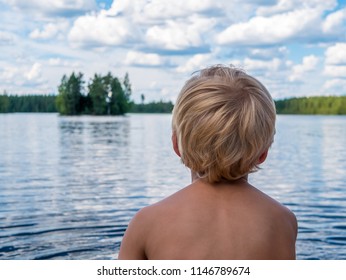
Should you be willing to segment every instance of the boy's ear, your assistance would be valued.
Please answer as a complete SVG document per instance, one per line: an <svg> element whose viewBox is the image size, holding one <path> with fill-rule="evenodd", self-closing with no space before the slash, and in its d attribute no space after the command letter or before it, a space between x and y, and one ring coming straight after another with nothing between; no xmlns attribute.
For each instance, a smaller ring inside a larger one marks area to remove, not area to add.
<svg viewBox="0 0 346 280"><path fill-rule="evenodd" d="M258 164L262 164L266 159L268 154L268 150L267 150L261 154L258 160Z"/></svg>
<svg viewBox="0 0 346 280"><path fill-rule="evenodd" d="M176 154L180 157L181 157L180 151L179 150L177 136L175 132L173 130L172 136L172 140L173 148Z"/></svg>

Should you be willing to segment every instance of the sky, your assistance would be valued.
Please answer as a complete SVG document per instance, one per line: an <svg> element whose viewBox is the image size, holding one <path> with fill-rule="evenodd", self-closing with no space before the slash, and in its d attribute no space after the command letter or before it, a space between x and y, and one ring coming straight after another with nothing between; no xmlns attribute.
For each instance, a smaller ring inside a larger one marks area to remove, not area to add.
<svg viewBox="0 0 346 280"><path fill-rule="evenodd" d="M111 72L121 80L128 72L132 86L132 99L138 103L142 93L147 101L174 101L185 81L197 70L215 64L233 65L241 68L258 79L268 88L274 99L279 99L302 96L337 95L346 95L346 0L186 0L52 0L48 1L34 0L0 0L0 93L19 94L57 94L57 88L64 74L69 75L73 72L82 72L87 84L95 73L103 75Z"/></svg>

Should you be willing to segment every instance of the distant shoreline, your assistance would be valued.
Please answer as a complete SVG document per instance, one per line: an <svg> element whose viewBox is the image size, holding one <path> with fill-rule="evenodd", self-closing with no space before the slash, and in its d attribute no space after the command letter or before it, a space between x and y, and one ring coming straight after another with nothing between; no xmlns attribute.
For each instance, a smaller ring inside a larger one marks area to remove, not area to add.
<svg viewBox="0 0 346 280"><path fill-rule="evenodd" d="M275 100L277 114L290 115L346 115L346 96L315 96L313 97L300 97ZM26 95L22 96L14 95L0 95L0 113L58 113L56 106L56 95ZM171 101L166 102L162 101L155 101L153 102L137 104L139 103L130 102L130 109L127 113L171 113L174 105Z"/></svg>
<svg viewBox="0 0 346 280"><path fill-rule="evenodd" d="M315 96L311 97L303 97L284 99L275 101L277 112L279 114L287 114L310 115L346 115L346 96Z"/></svg>

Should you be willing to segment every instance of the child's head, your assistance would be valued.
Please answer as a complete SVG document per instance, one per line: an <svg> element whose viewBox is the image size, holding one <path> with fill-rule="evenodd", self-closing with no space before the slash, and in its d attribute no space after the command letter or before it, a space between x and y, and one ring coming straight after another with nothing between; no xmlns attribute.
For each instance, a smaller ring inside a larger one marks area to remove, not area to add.
<svg viewBox="0 0 346 280"><path fill-rule="evenodd" d="M200 177L212 183L224 180L232 181L240 178L258 169L258 165L265 160L265 156L274 139L276 114L274 103L268 91L259 81L236 68L217 65L200 71L186 82L179 95L173 110L173 131L176 136L178 149L183 163Z"/></svg>

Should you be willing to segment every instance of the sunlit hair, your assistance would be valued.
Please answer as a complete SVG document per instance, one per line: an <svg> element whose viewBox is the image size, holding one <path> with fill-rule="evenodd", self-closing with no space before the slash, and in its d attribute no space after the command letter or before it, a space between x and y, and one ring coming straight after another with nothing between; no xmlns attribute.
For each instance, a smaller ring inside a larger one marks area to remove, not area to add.
<svg viewBox="0 0 346 280"><path fill-rule="evenodd" d="M259 158L272 144L275 132L275 126L276 112L274 103L267 89L256 79L239 69L220 65L216 65L202 70L196 73L186 82L179 95L173 110L173 118L172 122L173 130L177 137L178 146L182 162L200 177L212 183L219 182L225 180L230 181L238 179L258 169Z"/></svg>

